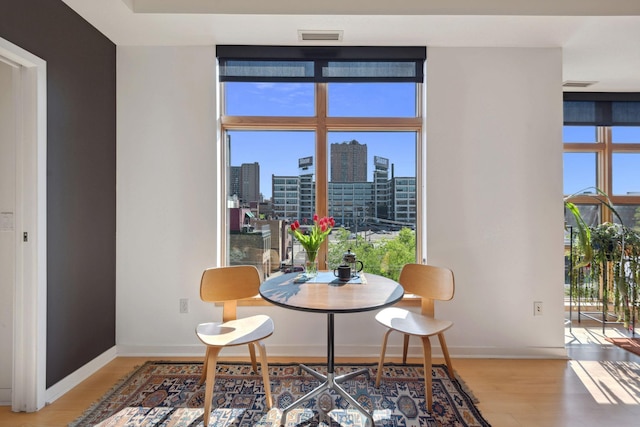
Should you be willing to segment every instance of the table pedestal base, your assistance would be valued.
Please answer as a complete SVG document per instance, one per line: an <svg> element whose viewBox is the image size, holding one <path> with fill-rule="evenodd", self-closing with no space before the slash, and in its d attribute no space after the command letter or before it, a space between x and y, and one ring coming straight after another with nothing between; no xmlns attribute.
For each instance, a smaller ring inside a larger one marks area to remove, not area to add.
<svg viewBox="0 0 640 427"><path fill-rule="evenodd" d="M349 403L368 418L371 427L375 425L372 415L368 412L351 396L338 384L362 374L369 376L369 369L362 369L335 377L333 372L329 372L326 376L317 372L306 366L301 364L300 367L314 377L324 382L319 385L319 386L291 404L283 410L280 423L283 427L286 423L287 414L293 409L301 405L302 403L319 395L326 390L333 390L349 402Z"/></svg>

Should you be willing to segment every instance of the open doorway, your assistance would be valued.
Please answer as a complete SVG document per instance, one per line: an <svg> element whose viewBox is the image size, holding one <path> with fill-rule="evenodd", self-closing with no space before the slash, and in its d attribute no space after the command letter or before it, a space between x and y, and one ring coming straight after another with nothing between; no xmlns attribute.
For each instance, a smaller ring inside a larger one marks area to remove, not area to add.
<svg viewBox="0 0 640 427"><path fill-rule="evenodd" d="M3 105L7 130L2 136L3 153L7 153L10 158L2 163L3 176L8 176L9 183L0 200L2 234L7 236L8 256L0 262L11 267L7 287L0 290L9 302L11 317L8 332L0 336L1 348L6 349L1 363L12 365L10 388L6 379L0 385L10 396L12 411L37 411L45 405L46 329L46 62L12 43L0 38L0 61L3 65L3 93L11 94Z"/></svg>
<svg viewBox="0 0 640 427"><path fill-rule="evenodd" d="M0 91L3 95L0 99L0 296L0 344L0 405L10 404L12 391L13 329L13 320L14 312L13 307L16 258L15 206L15 112L13 76L16 66L5 59L0 61Z"/></svg>

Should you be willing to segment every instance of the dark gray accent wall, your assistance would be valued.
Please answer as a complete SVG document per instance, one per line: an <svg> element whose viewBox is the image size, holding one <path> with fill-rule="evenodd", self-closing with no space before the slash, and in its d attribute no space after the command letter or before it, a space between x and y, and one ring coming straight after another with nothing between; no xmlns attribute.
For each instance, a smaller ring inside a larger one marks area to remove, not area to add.
<svg viewBox="0 0 640 427"><path fill-rule="evenodd" d="M0 0L0 37L47 61L47 352L46 383L49 387L115 345L115 266L116 198L116 46L60 0Z"/></svg>

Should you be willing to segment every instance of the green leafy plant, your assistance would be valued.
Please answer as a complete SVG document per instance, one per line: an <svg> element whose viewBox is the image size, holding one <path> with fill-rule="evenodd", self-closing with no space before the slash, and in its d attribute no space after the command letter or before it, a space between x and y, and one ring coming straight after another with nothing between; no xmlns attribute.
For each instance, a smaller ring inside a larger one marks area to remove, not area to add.
<svg viewBox="0 0 640 427"><path fill-rule="evenodd" d="M581 258L580 261L573 266L574 270L590 264L593 259L593 249L591 243L591 231L589 226L585 221L581 214L577 205L571 201L578 196L592 198L596 201L606 206L618 219L622 225L622 219L613 206L607 193L596 187L588 187L579 191L564 198L564 203L565 209L569 211L573 216L576 222L576 229L578 241L578 247ZM596 194L585 193L589 190L593 190Z"/></svg>
<svg viewBox="0 0 640 427"><path fill-rule="evenodd" d="M355 240L350 238L350 232L343 227L334 231L334 238L329 246L329 264L333 269L340 264L344 253L350 249L357 249L357 258L364 263L364 271L397 280L399 277L400 271L405 264L415 262L415 249L416 245L415 232L408 228L401 229L395 237L382 238L374 243L366 241L362 236L356 236Z"/></svg>
<svg viewBox="0 0 640 427"><path fill-rule="evenodd" d="M586 267L591 280L601 284L599 297L602 303L603 321L605 320L609 310L609 303L613 304L613 310L625 327L629 327L629 323L632 318L632 310L636 309L633 303L638 301L637 287L632 284L637 284L640 274L640 235L635 231L624 226L622 219L614 207L606 193L595 187L589 187L565 198L565 209L572 213L575 219L578 243L577 250L580 256L580 260L574 264L573 268L580 272ZM607 207L617 219L619 223L606 222L592 227L588 226L582 217L578 208L571 200L577 196L584 197L590 197ZM595 190L596 194L585 193L586 190ZM573 276L585 278L584 273ZM571 282L572 287L578 284Z"/></svg>

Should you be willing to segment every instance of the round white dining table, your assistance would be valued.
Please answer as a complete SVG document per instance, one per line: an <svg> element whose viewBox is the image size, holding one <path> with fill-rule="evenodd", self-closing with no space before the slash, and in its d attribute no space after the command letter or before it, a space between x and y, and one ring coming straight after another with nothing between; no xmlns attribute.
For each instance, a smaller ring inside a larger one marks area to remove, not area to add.
<svg viewBox="0 0 640 427"><path fill-rule="evenodd" d="M282 411L281 424L285 425L287 414L293 409L299 406L304 402L319 395L326 390L332 390L340 395L367 417L372 427L374 423L372 415L341 387L339 383L368 372L367 368L339 376L334 376L334 314L351 313L377 310L394 304L403 298L404 290L400 284L389 278L369 273L361 273L347 282L340 281L332 272L319 272L316 277L309 278L299 273L290 273L268 279L260 287L259 293L265 300L283 308L318 313L327 313L327 376L321 374L302 364L301 368L322 382L319 386L291 404Z"/></svg>

